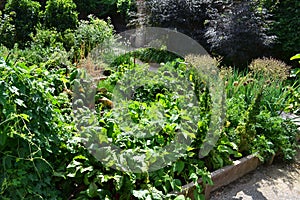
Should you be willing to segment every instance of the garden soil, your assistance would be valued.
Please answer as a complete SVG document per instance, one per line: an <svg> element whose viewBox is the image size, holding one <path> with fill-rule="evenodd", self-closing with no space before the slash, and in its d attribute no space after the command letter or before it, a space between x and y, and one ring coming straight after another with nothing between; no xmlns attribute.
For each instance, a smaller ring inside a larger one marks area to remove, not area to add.
<svg viewBox="0 0 300 200"><path fill-rule="evenodd" d="M212 193L211 194L211 200L300 200L300 152L299 150L294 163L285 163L279 160L274 160L272 165L264 166L266 165L261 166L254 171L246 175L232 183Z"/></svg>

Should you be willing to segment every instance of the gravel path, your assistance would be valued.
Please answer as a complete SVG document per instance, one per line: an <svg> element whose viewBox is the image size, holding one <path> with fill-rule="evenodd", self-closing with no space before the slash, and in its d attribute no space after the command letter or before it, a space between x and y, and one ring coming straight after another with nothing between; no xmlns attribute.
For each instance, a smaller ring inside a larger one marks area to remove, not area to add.
<svg viewBox="0 0 300 200"><path fill-rule="evenodd" d="M298 151L298 154L294 163L283 163L279 161L274 161L273 165L267 166L261 166L257 169L234 182L216 191L211 194L211 200L274 200L300 200L300 151Z"/></svg>

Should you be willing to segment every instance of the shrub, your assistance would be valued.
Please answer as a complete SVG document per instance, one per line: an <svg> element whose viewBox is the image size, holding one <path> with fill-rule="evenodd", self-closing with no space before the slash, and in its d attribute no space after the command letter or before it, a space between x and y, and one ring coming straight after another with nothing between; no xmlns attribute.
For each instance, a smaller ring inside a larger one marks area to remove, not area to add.
<svg viewBox="0 0 300 200"><path fill-rule="evenodd" d="M130 18L132 18L133 13L136 11L136 1L132 0L118 0L117 3L117 12L121 14L121 16L123 16L128 22Z"/></svg>
<svg viewBox="0 0 300 200"><path fill-rule="evenodd" d="M85 19L89 16L88 15L92 14L98 17L104 17L109 15L110 14L115 14L117 10L117 0L73 0L77 7L77 11L79 12L79 18L81 19Z"/></svg>
<svg viewBox="0 0 300 200"><path fill-rule="evenodd" d="M120 13L122 17L128 17L130 12L134 9L134 1L132 0L73 0L74 2L77 6L77 10L79 13L79 18L82 19L87 19L88 15L92 14L100 18L104 18L108 16L115 16L119 13Z"/></svg>
<svg viewBox="0 0 300 200"><path fill-rule="evenodd" d="M210 16L209 26L206 30L205 35L208 41L210 49L209 49L213 54L220 55L224 58L225 64L236 66L234 67L246 68L249 62L254 58L268 55L273 42L274 37L266 35L266 18L268 13L260 12L256 9L256 4L252 2L243 1L238 3L222 4L226 7L220 5L221 9L215 9L215 11L209 14Z"/></svg>
<svg viewBox="0 0 300 200"><path fill-rule="evenodd" d="M212 2L213 1L191 0L184 1L178 0L150 0L146 2L147 4L147 8L149 15L149 22L152 26L156 26L175 29L197 40L200 44L205 46L206 42L203 36L204 35L205 21L208 19L207 10Z"/></svg>
<svg viewBox="0 0 300 200"><path fill-rule="evenodd" d="M62 32L68 29L75 29L77 25L78 21L78 14L76 11L76 4L71 0L48 0L45 8L44 17L44 23L47 28L54 28L58 30L56 31Z"/></svg>
<svg viewBox="0 0 300 200"><path fill-rule="evenodd" d="M13 43L18 43L21 48L25 47L27 41L31 40L30 35L31 33L35 33L35 28L39 21L40 4L38 2L29 0L9 0L6 4L5 6L4 13L8 15L11 15L12 19L11 24L14 26L15 30L12 34L13 36Z"/></svg>
<svg viewBox="0 0 300 200"><path fill-rule="evenodd" d="M32 41L23 49L19 49L17 45L9 50L9 60L15 60L16 63L19 60L23 60L23 62L30 66L33 65L43 66L48 69L53 68L57 69L61 67L71 66L71 62L69 60L72 55L73 51L68 51L64 46L74 45L74 34L72 37L68 36L69 32L58 32L55 30L42 29L38 28L36 34L32 37ZM73 38L73 44L68 44L71 43ZM68 40L65 39L68 38Z"/></svg>
<svg viewBox="0 0 300 200"><path fill-rule="evenodd" d="M75 42L74 46L75 52L75 58L85 57L90 51L99 45L109 41L113 39L113 32L114 34L113 28L110 22L106 22L90 15L88 20L81 20L78 27L75 31Z"/></svg>
<svg viewBox="0 0 300 200"><path fill-rule="evenodd" d="M259 1L255 0L251 1L235 1L231 0L223 1L202 1L198 0L194 1L190 0L184 1L178 0L174 1L170 0L165 0L161 1L155 0L149 0L147 5L149 16L149 23L154 26L158 26L175 29L191 37L197 41L209 51L212 55L223 56L223 63L229 65L234 65L241 68L246 68L249 63L254 58L271 55L274 49L275 35L270 33L269 30L271 27L272 16L271 14L274 9L276 4L272 1Z"/></svg>
<svg viewBox="0 0 300 200"><path fill-rule="evenodd" d="M99 7L101 3L101 1L97 0L73 0L73 1L76 5L77 10L79 14L79 18L83 19L87 17L89 14L94 13ZM98 14L102 15L99 13L98 13ZM102 10L101 12L103 12Z"/></svg>

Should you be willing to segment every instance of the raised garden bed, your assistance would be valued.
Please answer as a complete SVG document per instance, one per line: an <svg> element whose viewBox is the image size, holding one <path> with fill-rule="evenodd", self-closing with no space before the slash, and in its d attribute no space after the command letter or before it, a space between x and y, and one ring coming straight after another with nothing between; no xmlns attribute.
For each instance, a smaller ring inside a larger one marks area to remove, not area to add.
<svg viewBox="0 0 300 200"><path fill-rule="evenodd" d="M254 171L259 166L263 163L259 159L259 158L254 155L249 155L233 162L233 164L219 169L211 173L211 178L213 182L213 185L204 185L204 188L205 199L210 199L210 194L215 191L222 187L227 185L242 177L250 172ZM187 184L182 187L183 191L177 194L182 194L189 198L194 199L194 195L193 193L195 189L195 185L192 181L191 183ZM300 127L300 123L299 116L285 113L281 113L281 117L284 119L291 119L296 125ZM299 133L296 139L300 143L300 130L298 127ZM198 179L198 184L203 185L202 179ZM275 156L267 163L267 164L271 165Z"/></svg>
<svg viewBox="0 0 300 200"><path fill-rule="evenodd" d="M205 199L209 199L210 197L210 193L222 187L227 185L241 177L254 170L261 164L262 164L259 159L255 156L253 155L249 155L238 160L234 161L232 165L226 166L215 171L211 173L211 177L214 184L212 185L205 185L204 187ZM193 182L183 186L183 191L179 194L183 194L187 197L191 197L189 198L194 199L193 193L195 188L195 186ZM199 179L197 183L202 184L202 179Z"/></svg>

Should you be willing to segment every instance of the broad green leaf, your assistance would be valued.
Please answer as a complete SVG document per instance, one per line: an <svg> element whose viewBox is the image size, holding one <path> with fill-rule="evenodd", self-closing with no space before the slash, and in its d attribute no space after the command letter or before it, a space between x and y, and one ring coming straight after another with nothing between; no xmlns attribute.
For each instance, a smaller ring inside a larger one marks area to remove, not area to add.
<svg viewBox="0 0 300 200"><path fill-rule="evenodd" d="M205 196L202 194L201 194L196 190L195 189L193 193L194 195L194 200L205 200Z"/></svg>
<svg viewBox="0 0 300 200"><path fill-rule="evenodd" d="M92 197L97 197L97 186L94 182L90 184L88 190L87 188L87 193L89 197L94 198Z"/></svg>
<svg viewBox="0 0 300 200"><path fill-rule="evenodd" d="M181 173L184 168L185 165L183 161L177 161L174 166L174 171L176 171L179 175Z"/></svg>
<svg viewBox="0 0 300 200"><path fill-rule="evenodd" d="M66 178L63 172L58 172L54 171L53 176L60 177L66 179Z"/></svg>

